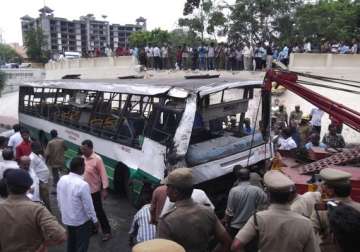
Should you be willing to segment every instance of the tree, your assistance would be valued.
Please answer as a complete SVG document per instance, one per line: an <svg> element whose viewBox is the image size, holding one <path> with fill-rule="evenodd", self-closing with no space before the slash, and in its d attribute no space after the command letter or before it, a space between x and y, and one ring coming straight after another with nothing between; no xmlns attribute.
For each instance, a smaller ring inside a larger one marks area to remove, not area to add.
<svg viewBox="0 0 360 252"><path fill-rule="evenodd" d="M186 27L192 32L196 32L200 34L203 40L205 34L217 36L216 31L219 35L223 35L227 30L227 19L222 11L220 7L213 4L213 0L187 0L184 7L183 14L186 17L178 19L178 23L180 27Z"/></svg>
<svg viewBox="0 0 360 252"><path fill-rule="evenodd" d="M318 44L322 40L331 42L334 41L350 41L355 38L360 31L360 1L344 0L340 0L336 1L332 0L323 0L315 4L307 4L299 7L297 10L292 22L294 28L292 34L284 34L283 39L288 39L288 36L292 36L296 38Z"/></svg>
<svg viewBox="0 0 360 252"><path fill-rule="evenodd" d="M25 39L24 43L27 49L27 54L31 60L35 61L33 62L45 63L49 60L50 56L50 52L45 49L47 45L46 38L41 29L39 28L35 28L37 29L32 29L28 31L25 35Z"/></svg>
<svg viewBox="0 0 360 252"><path fill-rule="evenodd" d="M269 41L277 37L278 34L274 26L278 21L277 20L286 16L291 16L297 6L303 1L299 0L237 0L234 6L227 5L231 12L230 17L231 21L229 33L229 40L235 42L248 42L257 43L263 41Z"/></svg>
<svg viewBox="0 0 360 252"><path fill-rule="evenodd" d="M135 46L139 47L143 47L149 44L156 45L160 46L166 43L169 43L170 39L170 35L168 31L159 29L155 29L151 31L139 31L135 32L130 35L129 40L130 46L134 47Z"/></svg>
<svg viewBox="0 0 360 252"><path fill-rule="evenodd" d="M7 62L11 62L20 63L21 61L21 56L19 56L15 50L11 47L5 44L1 44L0 42L0 65Z"/></svg>

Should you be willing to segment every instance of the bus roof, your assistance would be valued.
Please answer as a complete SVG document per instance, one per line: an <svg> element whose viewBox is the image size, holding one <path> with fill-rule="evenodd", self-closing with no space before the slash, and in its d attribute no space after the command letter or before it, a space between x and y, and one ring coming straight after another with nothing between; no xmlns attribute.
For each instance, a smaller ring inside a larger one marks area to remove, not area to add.
<svg viewBox="0 0 360 252"><path fill-rule="evenodd" d="M126 80L120 79L113 80L109 79L99 80L81 80L77 79L73 80L69 79L49 81L32 82L28 82L21 86L25 86L70 89L81 90L127 93L142 95L156 95L168 93L171 96L181 98L185 98L191 93L197 93L202 96L220 91L226 89L242 87L251 87L258 88L262 86L262 80L241 80L222 78L218 78L216 79L124 79Z"/></svg>

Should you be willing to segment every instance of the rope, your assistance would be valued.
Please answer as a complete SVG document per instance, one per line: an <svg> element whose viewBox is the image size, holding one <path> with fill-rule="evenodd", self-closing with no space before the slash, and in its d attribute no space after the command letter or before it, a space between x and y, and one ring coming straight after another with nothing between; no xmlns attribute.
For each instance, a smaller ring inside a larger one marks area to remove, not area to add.
<svg viewBox="0 0 360 252"><path fill-rule="evenodd" d="M253 129L251 141L250 145L250 149L249 154L247 160L247 166L245 167L248 167L252 149L253 147L254 138L256 126L258 120L258 116L260 108L260 106L262 101L262 97L260 94L259 104L257 109L256 118L255 116L255 121ZM266 144L265 147L266 149Z"/></svg>
<svg viewBox="0 0 360 252"><path fill-rule="evenodd" d="M305 85L321 87L325 88L330 89L346 92L347 92L355 94L360 94L360 91L356 91L354 90L341 88L329 86L328 85L316 83L302 80L298 80L298 83Z"/></svg>

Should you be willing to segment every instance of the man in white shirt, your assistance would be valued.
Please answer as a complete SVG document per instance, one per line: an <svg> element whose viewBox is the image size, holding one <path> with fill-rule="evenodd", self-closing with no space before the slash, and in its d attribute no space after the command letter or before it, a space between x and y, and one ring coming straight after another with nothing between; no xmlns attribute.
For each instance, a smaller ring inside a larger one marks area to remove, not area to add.
<svg viewBox="0 0 360 252"><path fill-rule="evenodd" d="M192 194L191 197L193 201L201 205L203 205L209 207L214 210L215 208L214 206L203 190L199 189L194 189ZM164 206L160 215L160 217L162 216L174 207L175 207L175 203L174 202L170 202L169 197L167 197L165 202Z"/></svg>
<svg viewBox="0 0 360 252"><path fill-rule="evenodd" d="M249 71L251 68L251 63L252 57L251 53L252 54L248 44L244 44L243 51L242 51L244 59L244 69L245 71Z"/></svg>
<svg viewBox="0 0 360 252"><path fill-rule="evenodd" d="M162 69L166 69L165 70L169 69L169 47L165 44L161 49L162 65Z"/></svg>
<svg viewBox="0 0 360 252"><path fill-rule="evenodd" d="M279 145L278 149L281 150L292 150L297 148L297 144L296 143L291 136L291 130L288 128L284 128L282 131L282 135L278 141L278 145Z"/></svg>
<svg viewBox="0 0 360 252"><path fill-rule="evenodd" d="M313 129L317 131L319 134L320 136L321 130L321 121L324 114L324 111L316 107L312 109L310 113L311 117L310 125L311 124L313 128Z"/></svg>
<svg viewBox="0 0 360 252"><path fill-rule="evenodd" d="M37 176L39 180L39 187L40 197L49 211L51 211L50 204L49 191L48 187L49 185L49 181L50 173L48 168L42 155L43 151L41 144L38 142L32 142L31 146L32 150L30 156L29 156L31 160L30 167L35 173Z"/></svg>
<svg viewBox="0 0 360 252"><path fill-rule="evenodd" d="M154 62L154 66L155 70L160 70L161 68L161 51L159 47L157 46L155 46L153 50Z"/></svg>
<svg viewBox="0 0 360 252"><path fill-rule="evenodd" d="M20 133L20 126L19 124L15 124L14 126L13 124L13 129L15 133L10 137L8 142L8 146L12 148L15 157L16 155L16 148L23 140Z"/></svg>
<svg viewBox="0 0 360 252"><path fill-rule="evenodd" d="M2 180L4 171L8 169L18 169L19 167L16 161L14 161L14 156L13 152L11 148L6 148L2 151L2 155L3 161L0 162L0 180L1 178Z"/></svg>
<svg viewBox="0 0 360 252"><path fill-rule="evenodd" d="M215 49L214 45L215 46L213 42L211 42L209 47L208 48L208 69L210 70L214 70L214 61L215 53Z"/></svg>
<svg viewBox="0 0 360 252"><path fill-rule="evenodd" d="M85 163L83 157L74 157L70 163L70 174L62 176L57 185L57 198L62 219L63 224L67 225L68 233L67 251L80 251L84 252L87 251L92 228L92 223L98 228L99 226L92 200L90 191L90 187L88 183L84 181L82 176L85 169Z"/></svg>

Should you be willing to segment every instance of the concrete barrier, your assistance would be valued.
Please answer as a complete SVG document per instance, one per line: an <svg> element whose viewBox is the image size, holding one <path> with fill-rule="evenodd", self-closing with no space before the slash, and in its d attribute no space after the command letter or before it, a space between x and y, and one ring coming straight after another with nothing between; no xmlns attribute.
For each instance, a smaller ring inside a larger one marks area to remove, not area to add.
<svg viewBox="0 0 360 252"><path fill-rule="evenodd" d="M290 60L289 69L295 71L301 71L322 73L331 71L332 72L343 73L360 69L360 54L329 54L307 53L292 53L290 56Z"/></svg>
<svg viewBox="0 0 360 252"><path fill-rule="evenodd" d="M64 60L56 62L50 62L45 65L46 73L46 80L54 80L61 79L63 76L71 74L81 74L81 79L113 79L119 76L132 75L137 74L137 64L134 60L132 56L123 56L119 57L108 57L88 58L74 59Z"/></svg>
<svg viewBox="0 0 360 252"><path fill-rule="evenodd" d="M5 86L3 91L2 92L3 94L8 93L10 93L18 90L19 85L23 84L24 82L35 81L39 81L44 79L45 77L45 70L41 68L19 68L17 69L1 69L1 71L5 72L7 76Z"/></svg>

